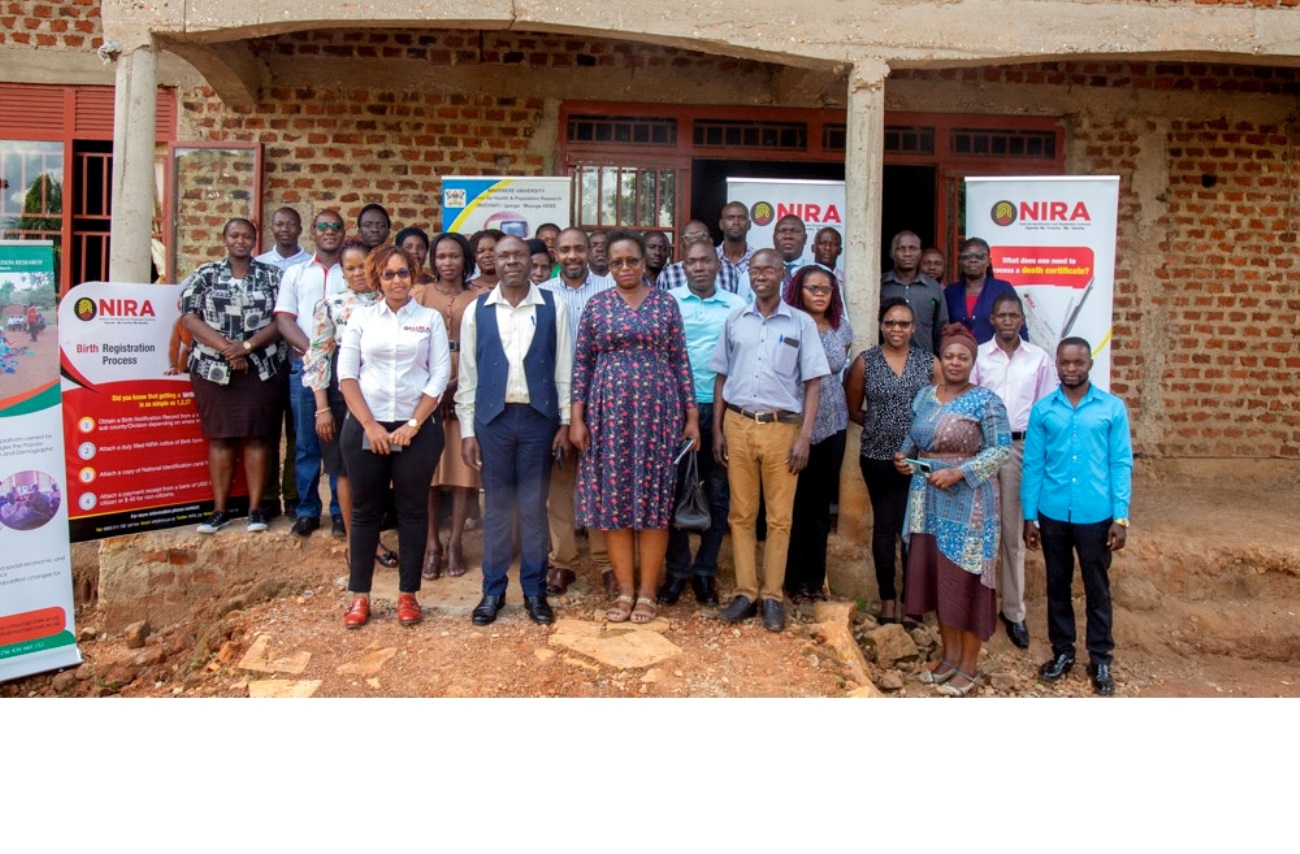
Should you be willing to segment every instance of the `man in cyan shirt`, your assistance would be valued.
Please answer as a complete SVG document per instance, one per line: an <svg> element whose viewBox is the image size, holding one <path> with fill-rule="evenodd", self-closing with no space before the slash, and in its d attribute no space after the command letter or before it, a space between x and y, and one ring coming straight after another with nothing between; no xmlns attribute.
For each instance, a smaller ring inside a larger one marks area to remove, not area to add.
<svg viewBox="0 0 1300 854"><path fill-rule="evenodd" d="M1048 605L1048 632L1054 658L1040 667L1040 679L1051 682L1064 677L1074 665L1076 632L1071 589L1074 571L1074 553L1078 553L1086 598L1087 636L1092 684L1097 694L1110 695L1115 691L1111 668L1113 646L1112 611L1108 575L1112 552L1124 548L1127 533L1133 461L1128 412L1120 398L1096 388L1088 381L1092 362L1090 344L1080 337L1062 339L1055 354L1060 388L1033 406L1026 436L1021 496L1026 546L1032 550L1042 547L1046 566Z"/></svg>

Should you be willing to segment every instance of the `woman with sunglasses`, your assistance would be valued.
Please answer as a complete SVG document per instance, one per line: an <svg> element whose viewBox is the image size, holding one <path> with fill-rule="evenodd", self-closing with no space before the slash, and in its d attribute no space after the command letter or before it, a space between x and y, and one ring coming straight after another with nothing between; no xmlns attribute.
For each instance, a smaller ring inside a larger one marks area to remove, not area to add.
<svg viewBox="0 0 1300 854"><path fill-rule="evenodd" d="M809 314L816 324L831 373L820 379L820 402L817 409L807 465L799 475L795 496L785 578L785 589L794 604L825 599L826 551L830 525L830 506L838 500L839 472L844 454L848 416L844 391L840 379L854 337L833 271L822 265L809 265L797 270L784 290L783 298L786 303Z"/></svg>
<svg viewBox="0 0 1300 854"><path fill-rule="evenodd" d="M411 299L413 259L403 248L383 244L366 259L366 278L381 300L351 313L339 351L338 381L349 412L338 438L354 496L349 544L350 590L354 597L344 620L346 628L361 628L371 616L369 599L386 489L392 483L398 520L400 567L397 619L405 626L420 622L423 613L415 595L419 591L428 518L427 491L444 444L441 424L431 419L448 385L451 361L445 325L437 312Z"/></svg>
<svg viewBox="0 0 1300 854"><path fill-rule="evenodd" d="M992 276L990 247L982 238L972 237L961 243L958 257L961 280L946 285L944 292L950 322L960 323L970 331L978 344L986 343L994 337L995 332L991 320L994 301L1002 294L1015 294L1015 290L1009 282ZM1028 341L1027 330L1022 326L1021 337Z"/></svg>
<svg viewBox="0 0 1300 854"><path fill-rule="evenodd" d="M884 344L865 351L853 362L844 381L849 419L863 427L859 464L869 493L873 513L872 552L881 603L878 620L882 624L898 622L897 551L901 536L910 478L897 471L892 458L912 425L912 403L918 392L939 380L937 359L927 350L915 346L911 340L915 319L910 305L899 296L884 300L878 313Z"/></svg>

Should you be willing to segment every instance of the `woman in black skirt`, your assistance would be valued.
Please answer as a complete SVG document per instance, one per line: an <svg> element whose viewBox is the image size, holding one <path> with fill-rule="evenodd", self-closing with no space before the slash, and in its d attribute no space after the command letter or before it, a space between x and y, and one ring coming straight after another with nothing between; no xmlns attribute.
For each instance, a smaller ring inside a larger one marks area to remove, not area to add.
<svg viewBox="0 0 1300 854"><path fill-rule="evenodd" d="M189 359L189 371L204 435L209 441L209 467L215 510L196 530L212 534L229 524L228 500L237 452L242 446L250 509L247 528L251 532L266 531L267 523L260 508L268 472L269 442L282 411L286 352L272 318L280 281L278 268L252 259L257 230L249 220L238 217L227 222L222 233L228 257L200 266L184 283L181 301L182 323L195 339Z"/></svg>

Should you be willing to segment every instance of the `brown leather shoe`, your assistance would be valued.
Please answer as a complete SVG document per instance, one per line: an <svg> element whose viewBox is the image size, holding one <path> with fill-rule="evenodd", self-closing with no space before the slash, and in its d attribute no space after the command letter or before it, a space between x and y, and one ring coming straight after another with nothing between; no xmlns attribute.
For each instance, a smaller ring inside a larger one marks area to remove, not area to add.
<svg viewBox="0 0 1300 854"><path fill-rule="evenodd" d="M369 598L364 596L355 596L345 616L344 623L346 629L358 629L367 623L370 615Z"/></svg>
<svg viewBox="0 0 1300 854"><path fill-rule="evenodd" d="M568 586L576 580L576 575L572 570L553 566L548 572L545 589L547 595L563 595L567 590Z"/></svg>
<svg viewBox="0 0 1300 854"><path fill-rule="evenodd" d="M419 623L422 619L422 609L414 594L400 594L397 607L397 615L400 624L409 626Z"/></svg>
<svg viewBox="0 0 1300 854"><path fill-rule="evenodd" d="M602 572L602 580L607 593L610 598L617 598L621 593L618 582L612 569L607 569Z"/></svg>

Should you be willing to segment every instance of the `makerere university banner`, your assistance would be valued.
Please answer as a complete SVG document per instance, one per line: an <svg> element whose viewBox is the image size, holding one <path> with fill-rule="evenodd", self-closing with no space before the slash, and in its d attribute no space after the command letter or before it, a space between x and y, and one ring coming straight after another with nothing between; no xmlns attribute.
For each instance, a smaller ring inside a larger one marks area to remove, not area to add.
<svg viewBox="0 0 1300 854"><path fill-rule="evenodd" d="M1119 176L1045 176L1041 177L972 177L966 179L966 236L983 238L991 247L992 275L1010 282L1023 299L1030 340L1052 354L1063 337L1084 337L1092 347L1094 362L1091 380L1106 391L1110 386L1114 278Z"/></svg>
<svg viewBox="0 0 1300 854"><path fill-rule="evenodd" d="M92 282L73 287L60 306L63 389L63 430L66 437L65 462L69 492L71 540L75 542L199 522L213 507L207 459L207 443L203 436L186 367L187 337L179 322L180 285L136 284ZM240 473L231 494L246 494Z"/></svg>
<svg viewBox="0 0 1300 854"><path fill-rule="evenodd" d="M442 179L443 230L468 235L483 229L497 229L506 234L526 239L535 236L537 228L549 222L564 228L570 223L571 179L564 177L473 177L447 176Z"/></svg>
<svg viewBox="0 0 1300 854"><path fill-rule="evenodd" d="M57 286L52 241L0 241L0 299L5 322L0 342L0 681L79 664L82 660L75 643L74 602L63 467L63 444L58 377L58 351L54 309Z"/></svg>

